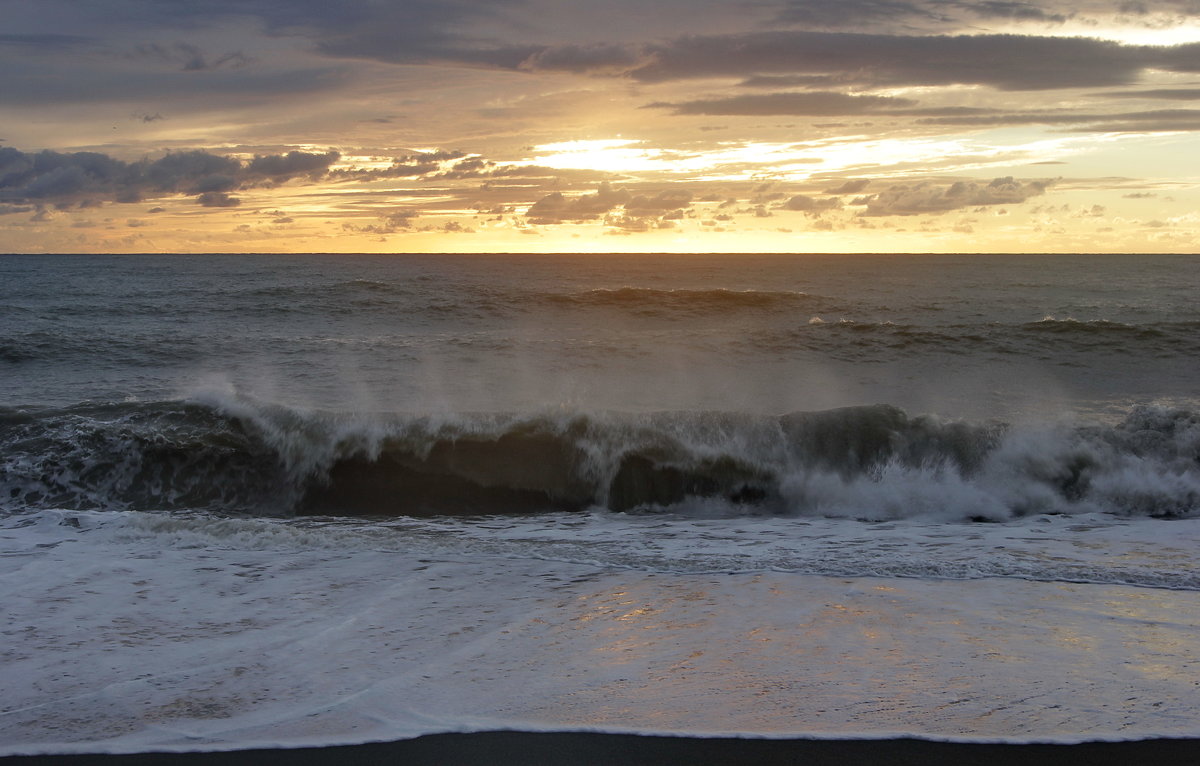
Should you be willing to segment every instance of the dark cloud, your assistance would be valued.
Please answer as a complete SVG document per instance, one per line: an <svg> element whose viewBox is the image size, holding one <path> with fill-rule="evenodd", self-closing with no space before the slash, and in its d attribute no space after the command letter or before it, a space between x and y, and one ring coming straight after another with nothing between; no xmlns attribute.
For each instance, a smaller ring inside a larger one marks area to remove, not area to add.
<svg viewBox="0 0 1200 766"><path fill-rule="evenodd" d="M1200 110L1178 109L1174 110L1156 110L1113 114L1062 112L1031 112L934 117L917 120L922 124L973 127L1023 125L1039 124L1080 126L1075 130L1099 132L1151 132L1196 130L1200 123Z"/></svg>
<svg viewBox="0 0 1200 766"><path fill-rule="evenodd" d="M134 163L124 166L128 174L121 180L127 184L145 183L155 190L172 192L182 190L190 191L193 185L211 177L236 176L241 169L241 163L236 159L212 154L204 151L195 150L170 153L152 162Z"/></svg>
<svg viewBox="0 0 1200 766"><path fill-rule="evenodd" d="M1019 181L1011 177L995 178L990 184L973 181L943 182L923 182L912 184L895 184L881 192L854 202L868 206L864 215L875 216L938 214L958 209L1005 204L1014 204L1044 193L1051 182L1045 180Z"/></svg>
<svg viewBox="0 0 1200 766"><path fill-rule="evenodd" d="M255 20L271 33L349 39L357 33L392 34L397 44L423 36L434 41L453 38L455 28L476 19L496 18L503 9L519 4L516 0L342 0L334 4L323 0L206 0L202 4L186 0L107 0L98 14L95 0L66 0L64 5L126 25L197 27L217 20L240 17Z"/></svg>
<svg viewBox="0 0 1200 766"><path fill-rule="evenodd" d="M808 116L825 116L866 114L915 105L913 100L893 97L864 95L852 95L836 92L813 92L758 94L674 103L657 102L647 106L653 108L669 108L682 115L739 115L754 116L777 115Z"/></svg>
<svg viewBox="0 0 1200 766"><path fill-rule="evenodd" d="M625 204L625 211L643 216L654 213L665 213L690 206L692 199L692 193L681 190L679 191L664 191L653 197L648 197L640 195L634 197Z"/></svg>
<svg viewBox="0 0 1200 766"><path fill-rule="evenodd" d="M1173 100L1200 100L1200 89L1188 88L1181 89L1151 89L1135 91L1125 91L1101 93L1100 96L1118 98L1156 99Z"/></svg>
<svg viewBox="0 0 1200 766"><path fill-rule="evenodd" d="M447 171L435 174L432 178L440 180L484 179L493 179L527 177L536 178L554 177L561 172L547 167L528 165L501 165L481 157L471 157L457 163Z"/></svg>
<svg viewBox="0 0 1200 766"><path fill-rule="evenodd" d="M346 73L338 69L309 67L287 71L226 70L194 72L163 70L129 70L129 65L118 71L102 67L75 67L68 73L21 62L9 62L8 71L0 79L0 103L9 106L42 106L63 103L90 103L113 102L138 104L150 101L174 101L183 109L192 105L192 99L202 97L206 104L218 99L225 107L240 102L259 102L336 89L345 82Z"/></svg>
<svg viewBox="0 0 1200 766"><path fill-rule="evenodd" d="M323 176L330 165L340 157L337 153L315 154L294 151L284 155L259 156L248 163L203 151L173 152L158 159L125 162L97 152L60 153L51 151L26 153L10 147L0 148L0 201L18 202L44 200L65 204L104 201L133 202L149 197L177 194L202 195L201 204L212 206L230 191L254 187L268 181L274 183L301 176Z"/></svg>
<svg viewBox="0 0 1200 766"><path fill-rule="evenodd" d="M963 126L997 126L1043 124L1072 124L1091 123L1116 117L1112 115L1074 113L1070 112L1039 111L1037 112L1009 113L974 115L957 115L943 116L920 119L916 122L921 124Z"/></svg>
<svg viewBox="0 0 1200 766"><path fill-rule="evenodd" d="M1053 24L1062 24L1070 18L1070 14L1060 13L1040 7L1035 3L993 0L982 2L961 2L945 3L944 5L959 9L969 14L983 18L993 18L1043 22Z"/></svg>
<svg viewBox="0 0 1200 766"><path fill-rule="evenodd" d="M1186 46L1171 49L1125 46L1093 39L999 35L945 36L913 33L904 20L946 21L956 17L1063 21L1065 14L1043 3L1000 0L969 2L954 0L798 0L781 3L780 20L825 29L861 29L873 22L887 22L903 34L870 34L805 30L680 37L656 44L550 44L518 41L527 27L521 0L347 0L334 4L316 0L213 0L203 3L124 0L113 7L148 23L181 26L232 16L250 17L272 34L298 36L311 40L316 50L330 56L402 63L434 63L518 70L626 74L645 82L704 77L741 77L749 87L780 87L759 78L788 77L791 84L817 88L845 82L863 85L967 83L1017 90L1128 84L1147 67L1160 66L1179 71L1198 71L1200 58ZM141 52L193 71L245 65L245 53L208 54L187 43L143 45ZM490 38L473 31L487 25L508 31Z"/></svg>
<svg viewBox="0 0 1200 766"><path fill-rule="evenodd" d="M19 46L28 48L53 49L72 48L90 44L94 42L94 38L73 35L53 34L0 34L0 46Z"/></svg>
<svg viewBox="0 0 1200 766"><path fill-rule="evenodd" d="M238 180L231 176L217 175L213 175L199 178L193 185L190 191L196 193L205 194L219 192L227 192L239 188L240 184Z"/></svg>
<svg viewBox="0 0 1200 766"><path fill-rule="evenodd" d="M587 46L574 45L550 47L537 50L520 63L521 68L532 70L549 70L582 73L592 73L610 70L616 72L625 72L640 62L640 57L636 49L629 46L600 44Z"/></svg>
<svg viewBox="0 0 1200 766"><path fill-rule="evenodd" d="M1068 13L1054 7L1054 2L1024 2L1015 0L916 0L907 3L903 0L785 0L777 18L782 23L821 28L861 28L865 25L884 25L896 28L961 27L973 19L1000 19L1056 25L1065 22L1073 15L1079 4Z"/></svg>
<svg viewBox="0 0 1200 766"><path fill-rule="evenodd" d="M637 232L675 227L675 221L684 217L693 200L692 194L685 190L662 191L655 195L633 195L625 189L615 189L607 184L601 184L596 193L570 198L557 191L541 198L526 213L526 219L532 224L553 224L602 220L605 226L618 231Z"/></svg>
<svg viewBox="0 0 1200 766"><path fill-rule="evenodd" d="M152 43L137 46L129 58L145 59L164 63L185 72L209 71L223 68L240 69L253 63L255 59L240 51L230 52L214 56L189 43L177 42L167 45Z"/></svg>
<svg viewBox="0 0 1200 766"><path fill-rule="evenodd" d="M573 198L568 198L558 191L544 197L531 206L525 215L531 222L537 224L551 224L569 221L579 222L597 219L629 201L632 195L624 189L614 190L607 184L602 184L594 194Z"/></svg>
<svg viewBox="0 0 1200 766"><path fill-rule="evenodd" d="M1177 115L1165 115L1159 119L1149 116L1139 120L1134 119L1117 122L1099 122L1069 129L1073 132L1124 133L1146 133L1191 132L1200 131L1200 115L1189 117Z"/></svg>
<svg viewBox="0 0 1200 766"><path fill-rule="evenodd" d="M420 215L419 211L410 209L400 209L391 212L381 217L381 224L375 225L358 226L350 223L343 224L343 229L354 232L385 235L414 230L414 220Z"/></svg>
<svg viewBox="0 0 1200 766"><path fill-rule="evenodd" d="M826 28L859 27L864 24L882 21L886 22L907 21L914 19L926 19L940 21L949 20L946 16L920 4L898 0L814 0L785 0L778 14L778 20L784 23Z"/></svg>
<svg viewBox="0 0 1200 766"><path fill-rule="evenodd" d="M272 35L307 37L318 51L331 56L403 63L443 62L516 69L532 57L545 50L546 46L511 45L505 40L486 40L463 32L479 22L504 22L507 9L521 5L519 0L341 0L333 4L324 0L207 0L202 4L181 0L126 0L117 4L129 19L166 26L205 23L219 18L240 17L252 19Z"/></svg>
<svg viewBox="0 0 1200 766"><path fill-rule="evenodd" d="M818 199L804 195L795 195L789 199L780 207L783 209L802 212L812 215L818 215L823 212L841 207L841 202L836 198Z"/></svg>
<svg viewBox="0 0 1200 766"><path fill-rule="evenodd" d="M772 89L806 87L826 87L837 83L833 76L811 75L760 75L747 78L739 83L739 87Z"/></svg>
<svg viewBox="0 0 1200 766"><path fill-rule="evenodd" d="M393 163L390 167L365 169L355 168L340 169L329 174L332 180L368 180L380 178L401 178L425 176L436 173L442 168L442 163L466 157L465 153L456 151L438 151L436 152L418 152L393 158Z"/></svg>
<svg viewBox="0 0 1200 766"><path fill-rule="evenodd" d="M197 202L202 206L219 208L234 207L241 204L241 200L233 197L224 192L211 191L200 194L197 198Z"/></svg>
<svg viewBox="0 0 1200 766"><path fill-rule="evenodd" d="M628 77L643 82L716 77L740 78L744 87L778 89L784 87L832 89L903 85L981 84L1008 90L1125 86L1151 67L1183 72L1200 72L1200 46L1127 46L1095 39L986 34L953 36L929 34L929 29L964 30L980 19L993 18L1059 23L1069 14L1060 3L1015 0L797 0L749 5L777 10L780 22L809 28L750 33L682 36L653 43L538 41L523 0L219 0L198 3L181 0L46 0L47 15L78 16L79 27L143 31L152 40L123 48L126 58L163 64L132 71L76 68L72 73L29 64L21 51L8 57L0 84L0 103L31 106L109 101L143 104L202 94L206 99L272 97L336 90L348 76L340 68L275 71L258 58L263 52L212 48L169 37L246 21L267 34L298 41L324 56L405 64L436 64L522 71L569 72ZM776 114L862 113L817 106L821 96L771 94L758 101L729 99L677 104L689 113ZM0 34L0 48L39 50L46 53L97 43L96 38L59 34ZM1171 2L1154 6L1179 14L1193 13L1195 3ZM1088 2L1092 15L1113 7ZM845 31L884 28L889 34ZM695 28L703 28L703 13L696 11ZM655 39L658 30L646 30L645 39Z"/></svg>
<svg viewBox="0 0 1200 766"><path fill-rule="evenodd" d="M826 194L856 194L862 192L871 183L871 179L850 179L838 186L825 191Z"/></svg>
<svg viewBox="0 0 1200 766"><path fill-rule="evenodd" d="M638 81L651 82L710 77L751 77L767 75L830 76L861 85L929 85L976 84L1011 90L1030 90L1121 85L1133 82L1141 72L1153 66L1188 72L1200 66L1200 55L1188 47L1126 46L1097 39L1003 35L945 36L909 36L801 31L778 31L748 34L686 37L648 47L650 61L628 73Z"/></svg>
<svg viewBox="0 0 1200 766"><path fill-rule="evenodd" d="M246 165L245 172L251 175L258 175L276 179L303 176L322 176L332 164L340 158L340 154L335 151L324 153L308 153L297 151L291 151L284 155L273 155L257 156Z"/></svg>

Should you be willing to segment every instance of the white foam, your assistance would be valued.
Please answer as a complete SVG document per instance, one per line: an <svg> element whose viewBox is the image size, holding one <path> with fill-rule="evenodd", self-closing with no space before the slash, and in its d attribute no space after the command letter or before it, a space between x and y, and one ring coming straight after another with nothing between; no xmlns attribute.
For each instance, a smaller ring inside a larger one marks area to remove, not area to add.
<svg viewBox="0 0 1200 766"><path fill-rule="evenodd" d="M6 691L0 722L0 754L220 749L362 742L440 732L502 728L773 736L916 736L1014 741L1069 741L1200 734L1191 650L1200 621L1200 591L1066 582L984 577L983 551L1036 572L1057 567L1190 573L1200 522L1119 522L1100 516L972 526L594 515L464 521L397 521L390 525L47 512L8 519L0 529L0 590L8 624L0 660ZM901 572L904 561L960 562L967 580L865 576L872 559ZM837 556L860 563L859 576L817 576L787 566ZM745 570L702 572L688 567L740 560Z"/></svg>

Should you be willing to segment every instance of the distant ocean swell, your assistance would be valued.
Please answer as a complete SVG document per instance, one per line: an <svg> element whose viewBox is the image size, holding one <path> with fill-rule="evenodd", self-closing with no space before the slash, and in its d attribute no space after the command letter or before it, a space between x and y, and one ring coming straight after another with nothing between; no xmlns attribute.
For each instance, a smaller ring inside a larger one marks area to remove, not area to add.
<svg viewBox="0 0 1200 766"><path fill-rule="evenodd" d="M917 517L949 521L998 521L1035 514L1104 512L1126 516L1174 518L1200 516L1200 412L1139 406L1116 425L1021 427L914 416L885 405L771 416L708 412L620 413L454 414L352 416L303 411L238 399L202 402L91 404L59 409L0 408L0 503L10 512L53 508L77 510L197 510L256 515L412 515L528 513L601 507L617 512L703 509L708 513L887 519Z"/></svg>
<svg viewBox="0 0 1200 766"><path fill-rule="evenodd" d="M923 351L978 355L1019 356L1069 362L1072 354L1096 354L1112 356L1167 357L1200 353L1200 322L1177 322L1134 325L1100 320L1084 321L1048 317L1036 322L1009 324L995 322L984 324L918 325L908 323L859 321L844 318L829 320L814 315L807 326L761 331L751 335L750 341L755 349L782 352L799 349L823 351L836 358L868 359L896 352Z"/></svg>
<svg viewBox="0 0 1200 766"><path fill-rule="evenodd" d="M1018 356L1069 363L1086 355L1110 357L1175 358L1200 355L1200 322L1165 322L1143 325L1051 318L1020 324L977 324L922 325L888 321L860 321L827 314L831 319L801 311L787 321L776 315L768 324L729 325L722 334L695 334L693 328L677 325L685 334L678 342L734 354L813 352L833 358L880 361L900 352L919 352L981 355ZM141 365L189 361L201 354L239 351L237 337L224 338L220 348L211 348L211 340L187 335L183 330L172 332L165 343L162 338L114 336L110 333L35 331L0 335L0 366L83 359L108 365ZM402 334L382 333L352 341L365 350L376 348L382 351L421 346L422 339ZM439 308L426 306L425 315L450 319L468 314L475 320L486 309L446 305ZM680 320L688 318L687 310L656 302L630 310L645 316L677 315ZM508 336L473 335L469 341L500 352L521 342ZM324 347L338 338L288 338L289 347L304 349ZM637 338L626 338L625 354L638 354ZM714 312L696 307L694 315L715 318ZM593 299L573 296L561 300L588 301ZM736 301L752 300L744 297L716 299Z"/></svg>
<svg viewBox="0 0 1200 766"><path fill-rule="evenodd" d="M374 309L391 312L398 310L424 316L431 311L460 312L470 315L516 316L546 308L603 310L643 315L680 315L814 307L833 307L835 302L797 291L782 291L711 289L661 289L641 287L604 288L583 290L542 291L474 285L460 295L452 285L432 285L425 281L386 282L367 280L351 280L315 290L309 285L275 286L247 291L240 306L258 311L263 305L284 313L341 313Z"/></svg>

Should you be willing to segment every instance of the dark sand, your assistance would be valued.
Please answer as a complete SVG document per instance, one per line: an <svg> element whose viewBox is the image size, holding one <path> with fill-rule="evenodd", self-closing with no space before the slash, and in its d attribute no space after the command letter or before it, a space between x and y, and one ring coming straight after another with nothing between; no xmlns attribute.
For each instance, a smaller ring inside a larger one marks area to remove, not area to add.
<svg viewBox="0 0 1200 766"><path fill-rule="evenodd" d="M473 734L442 734L389 743L320 748L253 750L213 753L47 756L13 756L0 759L7 766L91 766L175 766L297 766L373 764L396 764L406 766L476 764L576 765L581 764L674 764L700 766L705 764L802 765L838 764L908 766L1020 764L1024 766L1085 764L1089 766L1200 764L1200 739L1164 739L1116 743L1089 743L1074 745L1006 745L946 743L917 740L818 740L710 739L581 733L551 733L494 732Z"/></svg>

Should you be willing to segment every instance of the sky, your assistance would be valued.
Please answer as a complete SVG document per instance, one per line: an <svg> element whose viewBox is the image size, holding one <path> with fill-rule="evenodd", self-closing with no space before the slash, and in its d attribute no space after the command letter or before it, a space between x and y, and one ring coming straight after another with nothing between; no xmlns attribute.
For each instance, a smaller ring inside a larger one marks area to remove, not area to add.
<svg viewBox="0 0 1200 766"><path fill-rule="evenodd" d="M1200 0L722 0L0 0L0 252L1197 252L1200 231Z"/></svg>

